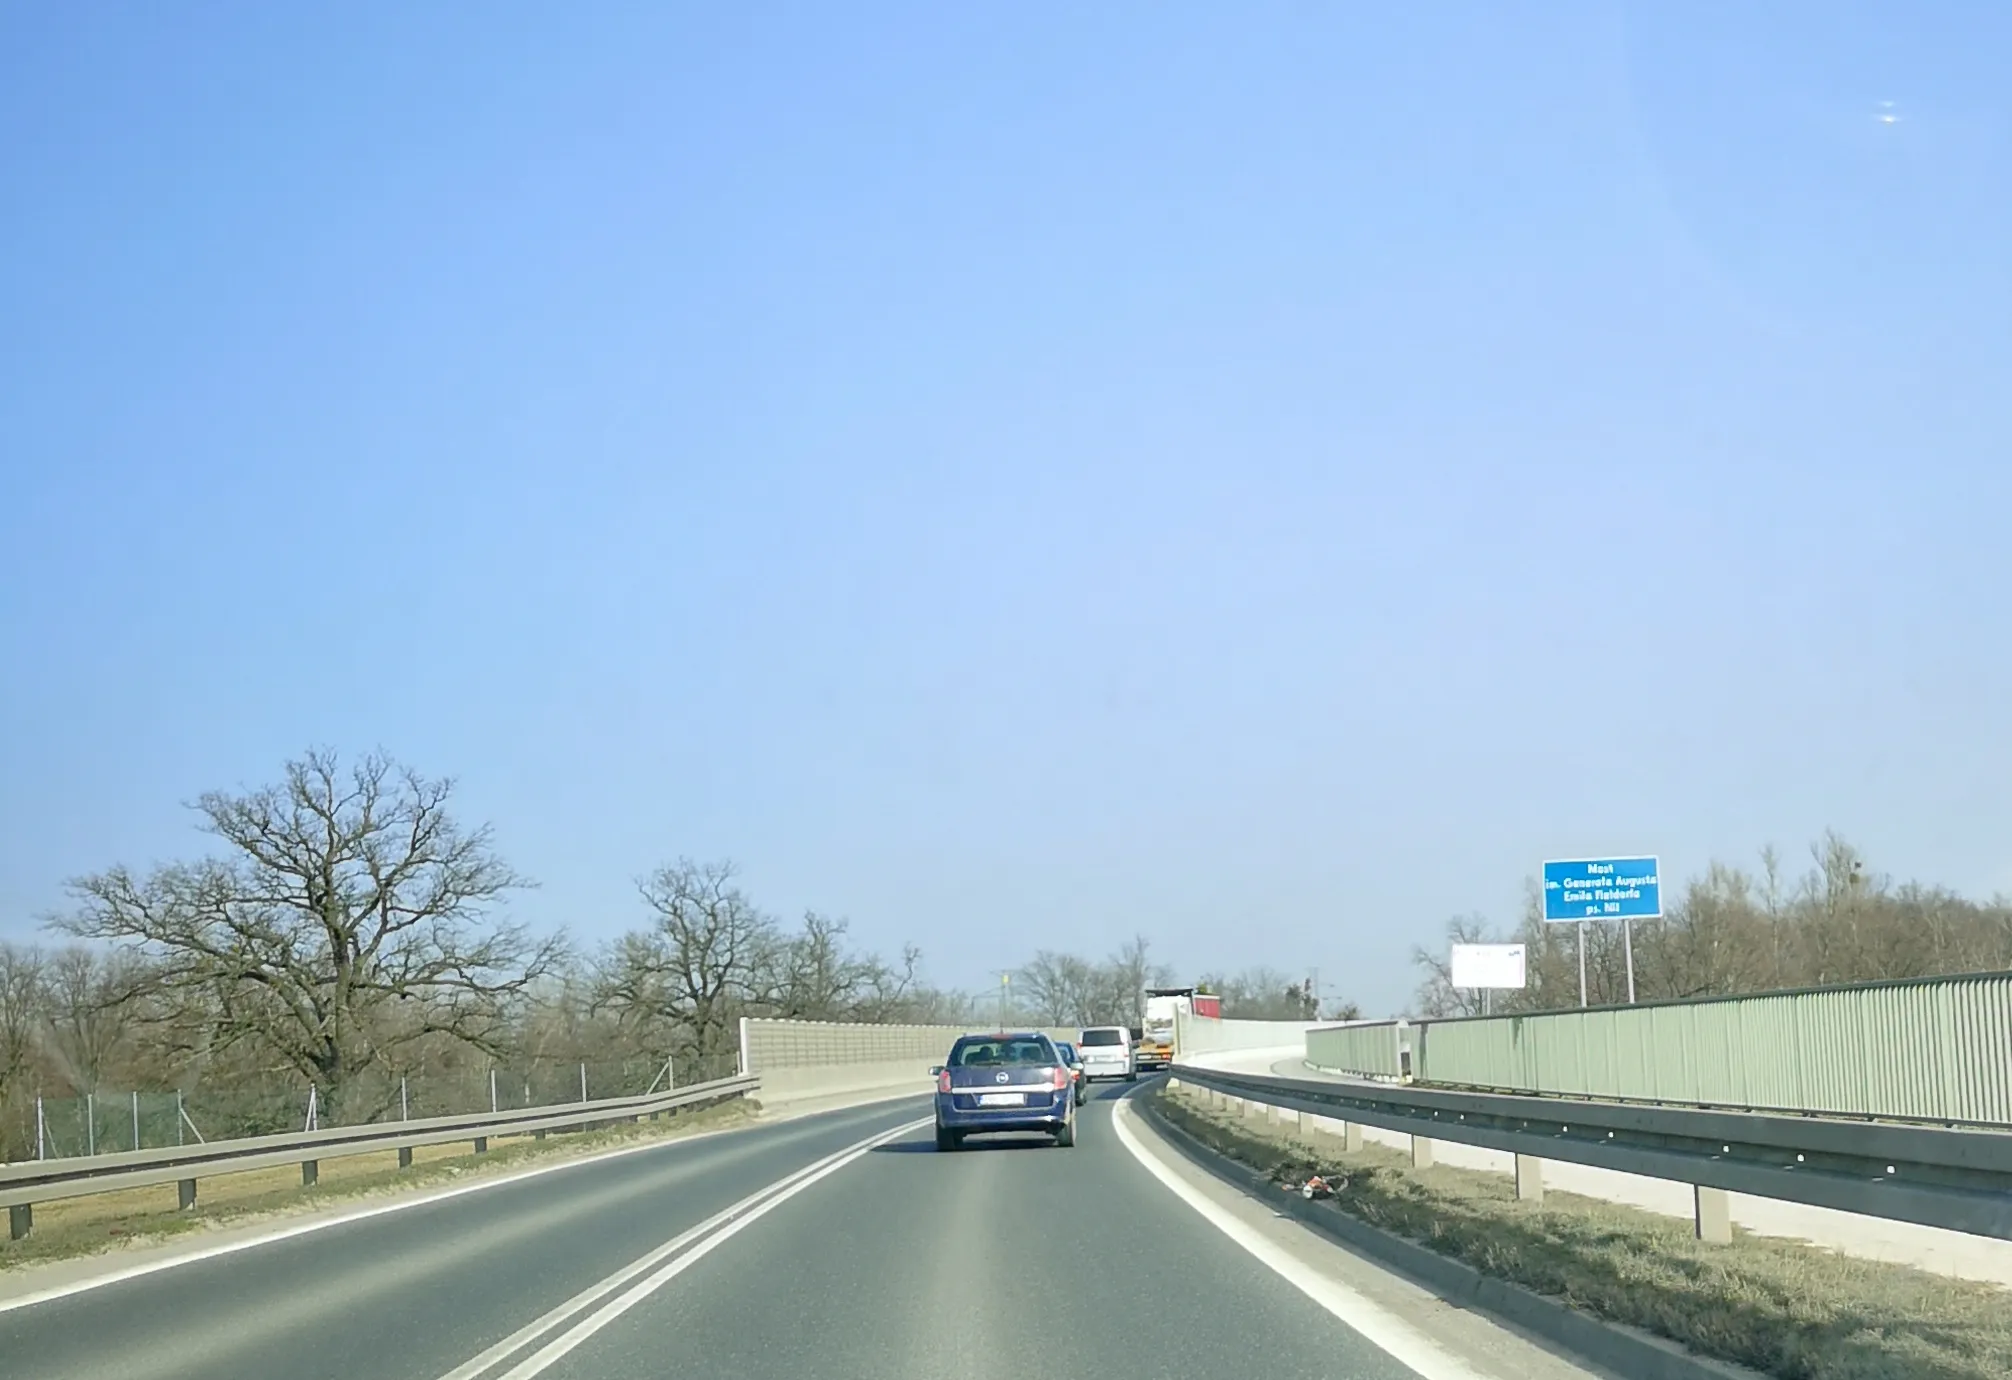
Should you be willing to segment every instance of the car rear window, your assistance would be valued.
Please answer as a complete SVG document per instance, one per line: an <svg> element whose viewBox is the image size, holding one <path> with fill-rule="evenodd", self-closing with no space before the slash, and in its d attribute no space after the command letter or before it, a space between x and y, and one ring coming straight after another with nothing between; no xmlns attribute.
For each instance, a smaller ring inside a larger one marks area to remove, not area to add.
<svg viewBox="0 0 2012 1380"><path fill-rule="evenodd" d="M952 1050L950 1067L1011 1066L1052 1064L1056 1062L1055 1049L1045 1041L1036 1039L961 1040Z"/></svg>
<svg viewBox="0 0 2012 1380"><path fill-rule="evenodd" d="M1086 1046L1102 1046L1119 1045L1124 1043L1123 1032L1114 1028L1103 1030L1087 1030L1083 1032L1081 1043Z"/></svg>

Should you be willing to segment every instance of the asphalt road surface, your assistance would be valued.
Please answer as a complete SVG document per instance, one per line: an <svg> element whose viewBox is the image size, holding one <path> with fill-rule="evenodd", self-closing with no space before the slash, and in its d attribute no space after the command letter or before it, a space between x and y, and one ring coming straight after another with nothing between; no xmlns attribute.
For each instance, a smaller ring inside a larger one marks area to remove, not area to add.
<svg viewBox="0 0 2012 1380"><path fill-rule="evenodd" d="M1097 1376L1101 1380L1216 1380L1236 1374L1288 1380L1562 1380L1585 1372L1355 1261L1217 1182L1198 1188L1135 1112L1113 1113L1127 1086L1110 1085L1083 1110L1077 1148L1001 1139L946 1155L933 1150L926 1098L801 1118L593 1161L0 1311L0 1375L41 1380L641 1380L679 1373L721 1380Z"/></svg>

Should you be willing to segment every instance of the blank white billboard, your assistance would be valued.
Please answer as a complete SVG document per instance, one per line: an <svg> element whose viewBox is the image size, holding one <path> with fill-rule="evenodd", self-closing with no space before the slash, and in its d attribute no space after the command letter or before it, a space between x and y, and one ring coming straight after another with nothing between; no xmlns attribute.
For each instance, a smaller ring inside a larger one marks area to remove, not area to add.
<svg viewBox="0 0 2012 1380"><path fill-rule="evenodd" d="M1521 944L1453 944L1451 948L1450 979L1452 987L1471 989L1523 989L1526 985L1526 963L1525 946Z"/></svg>

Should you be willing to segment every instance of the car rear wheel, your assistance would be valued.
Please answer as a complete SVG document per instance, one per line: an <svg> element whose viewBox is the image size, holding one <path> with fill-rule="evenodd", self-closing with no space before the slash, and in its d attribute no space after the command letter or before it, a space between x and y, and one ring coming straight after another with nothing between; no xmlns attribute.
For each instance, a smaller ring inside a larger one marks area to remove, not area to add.
<svg viewBox="0 0 2012 1380"><path fill-rule="evenodd" d="M1128 1071L1125 1076L1125 1082L1136 1082L1137 1078L1137 1071Z"/></svg>
<svg viewBox="0 0 2012 1380"><path fill-rule="evenodd" d="M939 1125L936 1130L936 1149L940 1152L954 1151L960 1148L961 1138L958 1134Z"/></svg>
<svg viewBox="0 0 2012 1380"><path fill-rule="evenodd" d="M1059 1147L1073 1147L1076 1143L1075 1121L1070 1117L1054 1134L1054 1143Z"/></svg>

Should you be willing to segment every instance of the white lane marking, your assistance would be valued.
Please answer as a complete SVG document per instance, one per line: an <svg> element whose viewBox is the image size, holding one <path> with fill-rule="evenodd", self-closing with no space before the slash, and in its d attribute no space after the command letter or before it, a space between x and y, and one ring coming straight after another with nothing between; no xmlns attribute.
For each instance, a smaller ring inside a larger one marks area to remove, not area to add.
<svg viewBox="0 0 2012 1380"><path fill-rule="evenodd" d="M763 1187L661 1245L531 1322L439 1379L444 1380L473 1380L518 1353L540 1338L623 1285L799 1181L857 1155L930 1122L922 1118L852 1144Z"/></svg>
<svg viewBox="0 0 2012 1380"><path fill-rule="evenodd" d="M1122 1098L1113 1105L1113 1127L1118 1139L1140 1164L1178 1198L1243 1249L1361 1336L1426 1380L1491 1380L1488 1376L1366 1296L1312 1268L1268 1240L1179 1177L1144 1146L1128 1123L1134 1114Z"/></svg>
<svg viewBox="0 0 2012 1380"><path fill-rule="evenodd" d="M865 1141L798 1178L724 1226L547 1343L536 1352L500 1376L496 1380L530 1380L705 1257L710 1252L789 1199L871 1151L876 1146L934 1122L933 1114Z"/></svg>
<svg viewBox="0 0 2012 1380"><path fill-rule="evenodd" d="M423 1191L384 1202L286 1225L247 1237L196 1248L186 1252L0 1300L0 1314L102 1288L106 1286L367 1219L496 1188L553 1173L649 1151L691 1144L760 1127L760 1121L747 1127L729 1127L603 1151L499 1175L463 1185ZM853 1109L835 1107L834 1113Z"/></svg>

